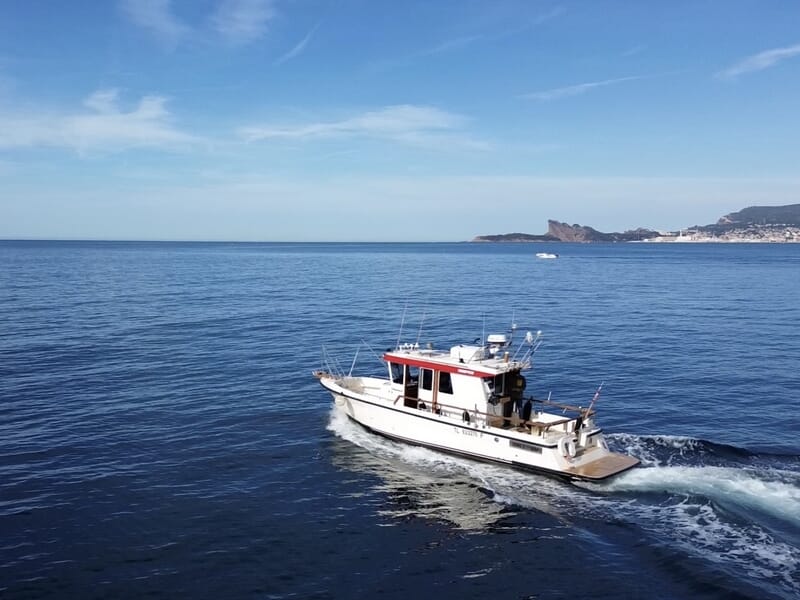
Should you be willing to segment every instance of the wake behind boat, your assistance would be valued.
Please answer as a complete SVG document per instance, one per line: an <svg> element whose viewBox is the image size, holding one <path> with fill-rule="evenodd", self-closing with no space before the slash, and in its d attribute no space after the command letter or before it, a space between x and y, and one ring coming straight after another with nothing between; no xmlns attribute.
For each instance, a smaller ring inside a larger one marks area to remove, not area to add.
<svg viewBox="0 0 800 600"><path fill-rule="evenodd" d="M570 479L596 481L604 480L636 466L639 459L610 451L596 422L594 406L599 390L588 408L566 405L525 395L526 380L522 373L531 368L533 355L541 342L541 332L527 334L515 355L511 356L513 333L489 335L481 345L461 344L444 351L420 347L418 343L401 345L381 355L387 371L385 377L346 375L331 367L336 362L326 356L326 369L313 372L323 387L330 391L339 410L368 429L392 439L477 459L495 462Z"/></svg>

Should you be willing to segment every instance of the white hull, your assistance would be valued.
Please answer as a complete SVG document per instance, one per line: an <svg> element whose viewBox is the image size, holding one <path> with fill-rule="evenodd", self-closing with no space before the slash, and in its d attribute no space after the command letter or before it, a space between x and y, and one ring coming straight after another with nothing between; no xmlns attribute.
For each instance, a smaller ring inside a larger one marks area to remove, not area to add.
<svg viewBox="0 0 800 600"><path fill-rule="evenodd" d="M532 431L522 427L506 429L492 425L492 417L477 412L466 411L470 418L465 422L463 410L431 412L428 407L414 408L405 406L387 380L353 377L338 379L323 375L320 379L321 384L333 394L336 406L356 422L373 431L390 438L480 460L495 462L572 479L601 480L634 466L639 462L633 458L608 452L600 428L584 429L578 434L566 431L568 424ZM539 418L554 418L541 412Z"/></svg>

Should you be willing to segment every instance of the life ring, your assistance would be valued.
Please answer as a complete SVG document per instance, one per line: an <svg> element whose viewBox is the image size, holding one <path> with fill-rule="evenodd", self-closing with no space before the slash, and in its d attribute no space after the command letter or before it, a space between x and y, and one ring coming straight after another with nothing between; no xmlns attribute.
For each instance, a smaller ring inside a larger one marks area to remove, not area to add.
<svg viewBox="0 0 800 600"><path fill-rule="evenodd" d="M575 458L577 450L574 440L565 436L560 439L558 443L558 448L561 454L566 458Z"/></svg>

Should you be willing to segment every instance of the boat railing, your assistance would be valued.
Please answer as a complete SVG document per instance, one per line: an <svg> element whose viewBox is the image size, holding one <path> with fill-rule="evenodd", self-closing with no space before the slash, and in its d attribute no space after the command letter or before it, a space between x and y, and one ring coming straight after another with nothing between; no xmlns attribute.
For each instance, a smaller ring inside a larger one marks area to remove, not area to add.
<svg viewBox="0 0 800 600"><path fill-rule="evenodd" d="M322 364L319 370L314 372L315 376L318 373L326 373L336 377L337 378L341 378L345 372L335 355L333 354L323 345L322 348L322 357L321 355Z"/></svg>
<svg viewBox="0 0 800 600"><path fill-rule="evenodd" d="M596 411L593 409L587 412L587 409L583 407L560 403L545 399L539 399L531 396L529 399L534 403L538 403L560 409L564 412L572 412L576 413L580 416L587 416L594 415Z"/></svg>
<svg viewBox="0 0 800 600"><path fill-rule="evenodd" d="M551 421L528 420L524 421L513 415L509 417L492 413L481 411L476 408L467 408L439 402L427 402L418 398L399 394L394 401L395 406L400 401L411 403L417 409L450 417L461 417L464 422L471 422L474 418L476 423L482 419L487 426L495 426L494 423L514 420L518 420L518 426L532 426L547 431L552 427L565 426L565 431L569 430L568 423L578 424L578 419L587 417L595 414L595 410L589 410L579 407L531 397L524 398L534 403L561 408L564 412L571 411L579 414ZM511 402L510 398L505 397L500 399L501 403Z"/></svg>

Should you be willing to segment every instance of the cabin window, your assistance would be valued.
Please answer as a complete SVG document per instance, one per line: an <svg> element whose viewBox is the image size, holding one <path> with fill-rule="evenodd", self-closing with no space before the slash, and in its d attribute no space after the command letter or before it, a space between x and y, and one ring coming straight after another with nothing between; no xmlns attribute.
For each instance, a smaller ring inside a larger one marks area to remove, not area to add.
<svg viewBox="0 0 800 600"><path fill-rule="evenodd" d="M419 369L414 366L408 366L407 364L406 368L406 383L411 385L418 383L419 379Z"/></svg>
<svg viewBox="0 0 800 600"><path fill-rule="evenodd" d="M433 372L429 369L420 369L421 377L421 388L424 390L432 390Z"/></svg>
<svg viewBox="0 0 800 600"><path fill-rule="evenodd" d="M505 384L504 374L500 374L495 376L494 381L493 392L498 396L503 396L506 392L504 382Z"/></svg>
<svg viewBox="0 0 800 600"><path fill-rule="evenodd" d="M395 383L403 383L403 365L396 363L390 363L390 368L392 380Z"/></svg>
<svg viewBox="0 0 800 600"><path fill-rule="evenodd" d="M451 377L449 372L439 372L439 393L452 394L453 392Z"/></svg>

